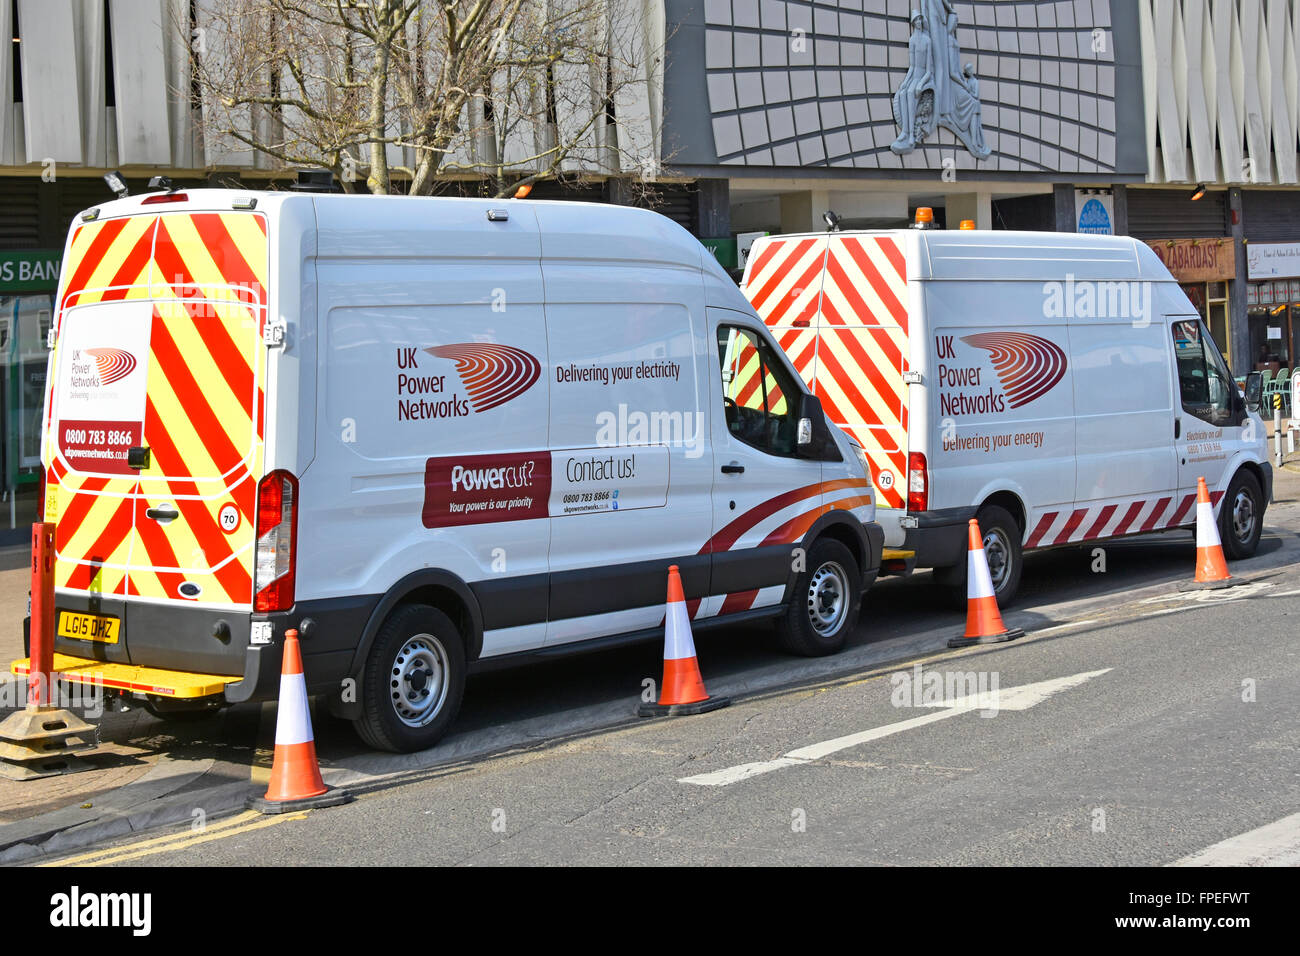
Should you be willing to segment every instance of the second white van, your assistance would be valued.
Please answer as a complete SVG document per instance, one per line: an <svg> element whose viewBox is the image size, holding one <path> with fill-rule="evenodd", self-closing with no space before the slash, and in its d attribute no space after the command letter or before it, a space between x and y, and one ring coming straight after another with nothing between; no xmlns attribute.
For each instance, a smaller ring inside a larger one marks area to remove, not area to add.
<svg viewBox="0 0 1300 956"><path fill-rule="evenodd" d="M766 237L754 243L742 288L831 417L862 445L871 464L887 546L915 552L904 561L886 562L886 572L929 566L956 601L965 598L967 521L978 518L998 602L1011 600L1020 581L1024 551L1192 525L1198 476L1207 480L1228 558L1249 557L1256 549L1272 481L1262 421L1247 408L1211 335L1179 286L1150 248L1133 238L1067 234L907 229Z"/></svg>

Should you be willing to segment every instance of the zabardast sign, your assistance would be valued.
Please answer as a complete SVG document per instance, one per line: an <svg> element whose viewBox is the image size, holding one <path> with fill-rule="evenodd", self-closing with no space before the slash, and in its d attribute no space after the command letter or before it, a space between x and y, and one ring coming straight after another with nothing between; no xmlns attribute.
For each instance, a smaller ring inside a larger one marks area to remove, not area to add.
<svg viewBox="0 0 1300 956"><path fill-rule="evenodd" d="M1294 242L1284 243L1248 243L1247 248L1248 279L1252 280L1300 276L1300 243Z"/></svg>
<svg viewBox="0 0 1300 956"><path fill-rule="evenodd" d="M1113 196L1107 193L1095 193L1091 190L1075 190L1075 206L1077 213L1076 231L1083 234L1104 235L1114 235Z"/></svg>
<svg viewBox="0 0 1300 956"><path fill-rule="evenodd" d="M57 286L62 254L61 250L0 250L0 293L54 291Z"/></svg>
<svg viewBox="0 0 1300 956"><path fill-rule="evenodd" d="M1147 240L1147 244L1152 248L1172 275L1180 282L1205 282L1230 280L1235 277L1235 256L1232 239L1224 237L1211 237L1198 239Z"/></svg>

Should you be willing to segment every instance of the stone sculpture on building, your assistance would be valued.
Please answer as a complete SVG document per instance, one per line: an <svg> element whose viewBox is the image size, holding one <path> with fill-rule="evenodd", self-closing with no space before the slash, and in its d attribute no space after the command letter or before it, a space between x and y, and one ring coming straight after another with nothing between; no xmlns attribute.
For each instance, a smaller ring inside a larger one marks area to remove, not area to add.
<svg viewBox="0 0 1300 956"><path fill-rule="evenodd" d="M983 136L978 80L971 62L962 67L960 46L957 36L958 19L950 0L920 0L925 12L912 10L909 46L909 68L893 97L893 113L900 132L890 149L896 154L906 155L931 135L937 125L950 130L974 157L985 160L991 152Z"/></svg>

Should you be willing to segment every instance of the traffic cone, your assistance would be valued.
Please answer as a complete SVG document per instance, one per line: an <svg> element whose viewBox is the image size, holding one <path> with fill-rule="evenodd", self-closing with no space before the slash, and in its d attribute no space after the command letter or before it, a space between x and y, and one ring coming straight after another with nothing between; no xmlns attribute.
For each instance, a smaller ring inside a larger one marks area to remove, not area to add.
<svg viewBox="0 0 1300 956"><path fill-rule="evenodd" d="M725 697L710 697L706 692L697 661L684 594L678 567L674 565L669 567L665 632L664 675L658 703L644 703L637 709L638 716L685 715L703 713L729 705L730 699Z"/></svg>
<svg viewBox="0 0 1300 956"><path fill-rule="evenodd" d="M947 642L949 647L958 648L974 645L1007 642L1024 635L1024 631L1018 628L1010 629L1005 627L998 607L984 550L982 533L976 520L971 518L969 525L968 564L967 582L968 606L966 630L962 637L952 638Z"/></svg>
<svg viewBox="0 0 1300 956"><path fill-rule="evenodd" d="M270 785L264 797L251 796L245 805L268 815L337 805L348 801L351 795L344 789L326 787L321 776L315 747L297 629L290 629L285 632L274 754Z"/></svg>
<svg viewBox="0 0 1300 956"><path fill-rule="evenodd" d="M1204 477L1198 477L1196 513L1197 517L1196 528L1197 565L1194 581L1180 586L1180 590L1220 589L1233 586L1239 582L1232 579L1227 569L1217 525L1206 483Z"/></svg>

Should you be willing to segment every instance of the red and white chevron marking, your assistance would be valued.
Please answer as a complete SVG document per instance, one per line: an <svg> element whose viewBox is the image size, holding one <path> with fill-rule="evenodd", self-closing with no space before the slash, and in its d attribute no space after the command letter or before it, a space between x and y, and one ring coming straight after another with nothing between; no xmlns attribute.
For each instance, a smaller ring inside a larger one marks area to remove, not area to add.
<svg viewBox="0 0 1300 956"><path fill-rule="evenodd" d="M1025 550L1083 541L1141 533L1191 524L1195 519L1194 508L1196 497L1194 492L1180 496L1164 496L1094 504L1083 508L1045 512L1036 521L1025 543ZM1216 506L1224 492L1211 492L1212 501Z"/></svg>
<svg viewBox="0 0 1300 956"><path fill-rule="evenodd" d="M864 449L876 478L889 471L892 481L877 480L877 491L882 507L901 508L905 494L908 415L903 374L907 365L908 306L905 256L897 240L890 236L777 237L760 245L746 275L745 292L833 422L847 431Z"/></svg>

